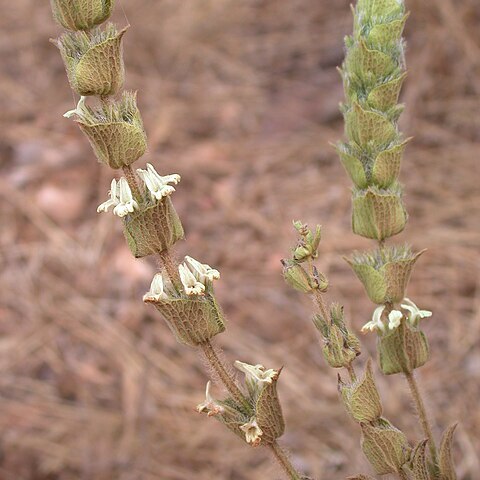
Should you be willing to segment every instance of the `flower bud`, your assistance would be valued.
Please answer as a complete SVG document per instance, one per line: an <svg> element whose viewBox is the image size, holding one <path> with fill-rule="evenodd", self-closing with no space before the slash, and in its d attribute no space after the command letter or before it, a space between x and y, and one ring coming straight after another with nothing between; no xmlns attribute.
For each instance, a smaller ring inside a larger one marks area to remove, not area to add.
<svg viewBox="0 0 480 480"><path fill-rule="evenodd" d="M115 0L50 0L51 6L55 20L66 29L73 30L88 30L95 26L100 24L107 20L111 14Z"/></svg>
<svg viewBox="0 0 480 480"><path fill-rule="evenodd" d="M362 450L377 474L382 475L400 472L409 459L411 449L405 435L386 420L382 418L377 420L374 424L361 424L362 432Z"/></svg>
<svg viewBox="0 0 480 480"><path fill-rule="evenodd" d="M122 39L127 29L119 30L112 24L108 24L103 31L98 27L89 34L84 32L66 33L54 42L59 49L65 65L71 89L81 96L107 96L114 95L122 88L125 77L122 47Z"/></svg>
<svg viewBox="0 0 480 480"><path fill-rule="evenodd" d="M346 260L352 268L357 276L364 286L371 301L377 304L394 303L400 302L405 296L405 291L409 281L411 273L416 262L425 250L414 254L409 247L384 247L384 248L365 253L356 253L351 258Z"/></svg>
<svg viewBox="0 0 480 480"><path fill-rule="evenodd" d="M303 267L294 261L286 260L282 260L283 270L283 274L284 278L288 285L294 288L294 289L303 293L312 293L317 287L315 280L311 278L309 274L303 269Z"/></svg>
<svg viewBox="0 0 480 480"><path fill-rule="evenodd" d="M400 373L409 373L425 364L429 357L429 347L427 339L425 335L422 331L406 322L402 321L400 325L393 330L388 331L379 337L378 342L378 347L380 366L384 374L389 375Z"/></svg>
<svg viewBox="0 0 480 480"><path fill-rule="evenodd" d="M351 363L361 352L361 346L357 337L347 329L344 320L343 307L333 303L330 308L330 319L325 319L320 315L315 315L313 321L316 327L323 336L324 344L322 352L327 363L333 368L339 368L348 367Z"/></svg>
<svg viewBox="0 0 480 480"><path fill-rule="evenodd" d="M136 94L131 92L124 92L120 100L110 105L105 105L94 110L88 107L82 108L78 115L77 122L82 130L86 135L99 161L114 169L118 169L132 164L145 153L147 147L146 136L140 114L136 104Z"/></svg>
<svg viewBox="0 0 480 480"><path fill-rule="evenodd" d="M318 254L318 249L321 239L321 226L317 225L314 233L309 229L307 225L303 224L299 221L293 222L295 228L302 238L301 239L298 246L294 250L293 255L293 259L299 263L304 262L308 260L317 258Z"/></svg>
<svg viewBox="0 0 480 480"><path fill-rule="evenodd" d="M401 198L401 187L397 184L388 189L382 190L375 187L370 187L365 190L361 190L355 189L353 195L352 228L355 233L364 237L381 241L387 238L395 235L403 231L408 217Z"/></svg>
<svg viewBox="0 0 480 480"><path fill-rule="evenodd" d="M371 360L369 358L363 378L362 378L350 384L344 384L339 377L339 390L346 408L348 412L357 423L371 423L378 419L382 413L382 407L379 395L373 375Z"/></svg>

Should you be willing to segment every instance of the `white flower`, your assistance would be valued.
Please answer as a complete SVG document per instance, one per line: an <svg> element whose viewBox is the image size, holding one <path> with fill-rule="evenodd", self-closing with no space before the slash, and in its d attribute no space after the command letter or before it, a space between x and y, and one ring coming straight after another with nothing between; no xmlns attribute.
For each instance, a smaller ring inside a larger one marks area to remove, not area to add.
<svg viewBox="0 0 480 480"><path fill-rule="evenodd" d="M197 280L196 278L185 263L180 264L178 268L181 282L187 295L203 295L205 291L205 285Z"/></svg>
<svg viewBox="0 0 480 480"><path fill-rule="evenodd" d="M263 433L262 429L259 426L254 416L250 421L240 426L240 428L245 434L245 438L247 442L253 446L257 446L260 444Z"/></svg>
<svg viewBox="0 0 480 480"><path fill-rule="evenodd" d="M209 381L206 386L206 397L205 401L197 405L196 410L200 413L206 412L208 416L212 416L224 413L225 412L225 408L217 403L210 395L211 382Z"/></svg>
<svg viewBox="0 0 480 480"><path fill-rule="evenodd" d="M218 270L214 269L207 264L203 264L199 262L193 258L189 256L185 256L185 261L190 270L199 281L204 284L208 281L212 282L220 278L220 274Z"/></svg>
<svg viewBox="0 0 480 480"><path fill-rule="evenodd" d="M114 207L113 214L123 217L132 212L139 206L133 198L131 190L125 177L123 177L117 182L114 178L111 183L111 188L109 192L110 198L105 202L98 206L97 212L107 212L110 207Z"/></svg>
<svg viewBox="0 0 480 480"><path fill-rule="evenodd" d="M385 326L382 320L382 316L384 309L385 311L385 306L378 306L375 310L372 316L372 320L364 325L361 330L364 333L368 331L375 331L380 330L378 331L385 332Z"/></svg>
<svg viewBox="0 0 480 480"><path fill-rule="evenodd" d="M252 365L238 361L235 361L235 367L239 370L245 374L245 380L246 384L250 391L255 392L266 384L270 384L279 377L279 370L270 369L266 369L262 364Z"/></svg>
<svg viewBox="0 0 480 480"><path fill-rule="evenodd" d="M144 182L152 197L158 200L173 193L175 188L167 184L171 183L178 184L181 178L178 174L174 174L165 176L160 176L151 164L147 163L147 170L138 169L136 170L138 175Z"/></svg>
<svg viewBox="0 0 480 480"><path fill-rule="evenodd" d="M75 109L67 111L63 116L66 118L70 118L75 115L81 115L82 111L83 110L85 106L86 96L81 96L77 105Z"/></svg>
<svg viewBox="0 0 480 480"><path fill-rule="evenodd" d="M113 213L120 217L125 217L128 213L132 213L138 206L137 202L134 199L130 187L127 182L126 178L123 177L119 180L117 188L119 189L119 201L118 205L114 208Z"/></svg>
<svg viewBox="0 0 480 480"><path fill-rule="evenodd" d="M113 206L113 207L117 206L119 202L118 195L119 195L118 191L118 187L116 179L113 179L111 183L111 187L109 193L110 198L106 201L100 205L98 206L97 211L98 213L103 212L107 212L110 207Z"/></svg>
<svg viewBox="0 0 480 480"><path fill-rule="evenodd" d="M388 326L390 330L393 330L399 327L401 323L403 316L402 312L401 312L397 310L392 310L389 314L388 316L389 322Z"/></svg>
<svg viewBox="0 0 480 480"><path fill-rule="evenodd" d="M164 286L164 280L161 274L159 273L153 277L151 284L150 289L143 297L143 301L150 301L157 302L161 300L165 300L169 298L165 291Z"/></svg>
<svg viewBox="0 0 480 480"><path fill-rule="evenodd" d="M409 312L408 317L409 322L415 327L420 319L431 317L433 312L425 310L420 310L414 302L407 298L404 298L401 307Z"/></svg>

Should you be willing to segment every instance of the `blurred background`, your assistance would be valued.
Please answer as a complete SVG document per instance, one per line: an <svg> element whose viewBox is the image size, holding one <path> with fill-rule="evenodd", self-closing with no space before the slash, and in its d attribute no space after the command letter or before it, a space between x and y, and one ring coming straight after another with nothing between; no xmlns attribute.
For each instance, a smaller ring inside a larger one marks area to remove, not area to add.
<svg viewBox="0 0 480 480"><path fill-rule="evenodd" d="M125 38L127 88L136 89L149 138L149 153L138 165L150 160L162 173L180 173L183 178L173 198L187 231L187 242L180 243L178 255L189 254L221 270L216 292L229 318L227 333L217 338L227 358L285 368L279 387L288 427L283 440L297 466L316 479L335 480L370 469L359 450L359 431L338 402L336 372L326 367L310 317L311 303L283 285L279 261L294 243L293 218L325 226L319 263L331 280L330 298L342 302L356 331L370 319L373 307L341 256L373 244L351 234L349 182L329 142L341 138L343 125L338 106L344 93L336 67L343 61L343 37L352 30L349 0L119 0L114 17L119 24L132 24ZM0 268L0 480L188 480L269 480L282 478L265 449L249 449L219 424L192 411L203 398L207 375L198 353L177 344L159 316L140 301L155 271L154 261L134 260L124 244L120 223L111 215L96 215L95 207L105 199L113 173L98 165L84 136L61 115L75 105L58 51L48 40L62 31L53 22L47 0L0 0ZM411 15L407 28L409 76L402 96L407 105L401 124L406 136L415 135L404 160L402 176L411 219L405 232L393 240L429 250L417 264L408 294L421 307L435 312L423 325L432 344L432 360L418 372L439 435L451 422L460 421L455 450L461 480L480 479L480 319L479 315L480 207L480 13L477 0L408 0ZM402 377L383 377L377 372L386 415L415 442L421 436ZM375 354L375 336L365 336L362 363Z"/></svg>

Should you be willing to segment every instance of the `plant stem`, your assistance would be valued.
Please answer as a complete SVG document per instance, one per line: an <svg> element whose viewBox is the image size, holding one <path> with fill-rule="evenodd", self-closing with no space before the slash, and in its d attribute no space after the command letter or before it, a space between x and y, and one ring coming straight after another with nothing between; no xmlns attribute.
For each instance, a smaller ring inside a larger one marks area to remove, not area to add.
<svg viewBox="0 0 480 480"><path fill-rule="evenodd" d="M415 404L418 416L420 420L422 428L426 437L427 437L432 461L437 468L438 462L437 450L434 438L428 417L423 399L413 373L405 373L406 378Z"/></svg>
<svg viewBox="0 0 480 480"><path fill-rule="evenodd" d="M159 256L161 263L165 269L170 280L178 292L181 290L181 282L177 266L171 254L170 250L167 249L160 253Z"/></svg>
<svg viewBox="0 0 480 480"><path fill-rule="evenodd" d="M248 400L237 385L233 376L229 373L211 342L208 340L200 345L207 360L216 374L235 401L245 409L249 415L253 413L252 408Z"/></svg>
<svg viewBox="0 0 480 480"><path fill-rule="evenodd" d="M137 201L141 200L142 196L138 185L136 177L131 166L129 165L122 167L122 168L128 183L133 195Z"/></svg>
<svg viewBox="0 0 480 480"><path fill-rule="evenodd" d="M357 380L357 376L354 368L351 362L346 368L349 374L350 378L351 381L354 382Z"/></svg>
<svg viewBox="0 0 480 480"><path fill-rule="evenodd" d="M302 477L297 471L290 461L286 453L280 446L277 442L270 444L269 446L278 462L280 464L290 480L301 480Z"/></svg>

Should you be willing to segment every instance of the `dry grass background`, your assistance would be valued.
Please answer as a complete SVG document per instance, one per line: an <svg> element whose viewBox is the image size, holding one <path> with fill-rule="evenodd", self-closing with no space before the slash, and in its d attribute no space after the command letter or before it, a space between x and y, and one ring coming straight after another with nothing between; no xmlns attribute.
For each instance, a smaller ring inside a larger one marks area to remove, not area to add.
<svg viewBox="0 0 480 480"><path fill-rule="evenodd" d="M125 39L128 88L137 89L151 148L147 159L166 173L179 172L184 178L174 198L189 236L178 248L222 270L217 293L230 319L228 331L218 339L228 358L286 367L279 386L289 430L283 440L295 464L317 479L336 480L369 468L358 449L359 429L346 418L336 393L336 372L326 369L310 319L310 304L283 285L279 261L293 241L292 218L325 225L320 262L332 281L331 297L343 302L356 330L371 316L372 307L341 255L371 244L350 233L348 180L328 143L341 136L342 121L337 108L343 92L335 67L342 62L344 36L352 29L348 0L120 0L115 19L125 23L122 7L132 26ZM112 175L96 163L84 137L62 114L74 105L58 52L47 40L59 32L51 19L47 0L0 0L0 129L0 263L0 480L114 479L135 480L276 479L282 477L263 449L250 450L215 422L193 413L193 406L202 400L206 376L198 354L177 345L159 317L140 302L156 267L152 262L131 260L113 215L96 215L94 207L104 199ZM477 0L408 0L411 16L407 31L410 74L403 96L407 106L402 122L405 133L416 137L406 156L402 173L411 220L405 233L395 239L430 249L417 266L408 293L419 305L436 312L424 325L432 344L432 361L419 372L439 434L451 421L461 420L456 449L460 480L480 479L480 344L479 287L480 15ZM378 376L387 415L414 440L420 436L403 379ZM363 361L375 351L373 338L365 338Z"/></svg>

